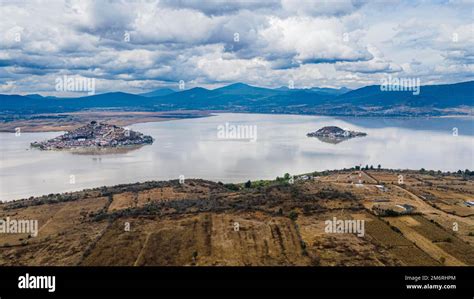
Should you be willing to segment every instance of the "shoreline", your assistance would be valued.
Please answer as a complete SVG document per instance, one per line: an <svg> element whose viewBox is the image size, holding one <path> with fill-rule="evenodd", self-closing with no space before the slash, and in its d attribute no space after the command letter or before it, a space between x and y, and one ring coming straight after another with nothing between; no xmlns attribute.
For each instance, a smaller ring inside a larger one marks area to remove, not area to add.
<svg viewBox="0 0 474 299"><path fill-rule="evenodd" d="M27 118L0 123L0 133L16 133L16 128L20 128L22 133L59 132L71 131L92 121L95 121L112 124L122 127L139 123L158 122L183 119L206 117L212 115L209 111L184 110L182 111L162 111L158 112L136 111L85 111L68 113L44 114L31 115L33 119Z"/></svg>
<svg viewBox="0 0 474 299"><path fill-rule="evenodd" d="M47 197L52 194L55 196L60 196L86 192L90 192L104 188L107 189L123 187L129 188L133 188L134 186L152 183L169 183L179 181L179 177L174 179L156 180L151 180L137 181L133 183L121 183L113 185L105 185L93 187L72 189L68 191L38 195L34 196L6 200L0 201L0 205L18 202L31 201L40 198ZM450 171L428 170L426 169L423 171L412 169L365 169L364 168L359 171L366 172L364 171L383 172L402 174L423 174L442 177L446 176L463 177L463 174L458 174L457 171L449 172ZM348 172L358 172L359 170L352 168L345 168L341 169L338 169L315 171L291 175L296 179L306 176L311 176L316 173L326 175L324 176ZM215 184L234 185L244 186L245 181L237 182L222 181L203 178L186 178L186 181L192 181L197 180L210 182ZM257 179L250 182L277 182L279 181L275 179ZM89 155L85 153L73 153L80 155ZM281 179L284 175L283 173Z"/></svg>
<svg viewBox="0 0 474 299"><path fill-rule="evenodd" d="M20 201L0 203L0 218L17 220L30 219L37 221L38 230L31 235L27 233L3 234L0 239L0 263L4 265L99 266L183 266L250 265L349 266L425 266L436 265L457 266L474 265L474 236L472 232L474 212L470 206L474 192L474 172L444 176L435 172L379 169L360 171L355 167L345 170L316 172L293 178L288 174L273 180L247 182L243 184L229 184L199 179L156 181L111 186L60 194L51 194ZM355 230L327 231L328 222L356 221ZM362 252L361 258L353 260L354 252ZM131 223L131 231L124 230L124 224ZM118 247L131 248L126 251L113 250ZM268 252L272 253L275 260L268 260ZM249 261L249 247L254 249ZM457 223L457 229L453 231L453 222ZM190 249L183 252L183 245Z"/></svg>
<svg viewBox="0 0 474 299"><path fill-rule="evenodd" d="M67 113L52 113L28 115L35 118L31 119L27 118L4 122L0 122L0 133L15 133L16 128L20 128L22 133L59 132L69 131L77 128L84 124L94 120L101 122L114 124L120 126L125 126L143 123L168 121L184 119L209 117L219 113L242 114L286 115L327 117L338 118L348 118L369 119L373 118L384 119L431 119L454 118L461 118L474 119L474 115L470 114L465 114L461 115L457 114L438 115L428 116L407 116L387 115L383 116L377 115L363 115L359 116L355 115L306 114L304 113L274 113L212 110L178 110L151 112L147 111L94 111L83 111Z"/></svg>

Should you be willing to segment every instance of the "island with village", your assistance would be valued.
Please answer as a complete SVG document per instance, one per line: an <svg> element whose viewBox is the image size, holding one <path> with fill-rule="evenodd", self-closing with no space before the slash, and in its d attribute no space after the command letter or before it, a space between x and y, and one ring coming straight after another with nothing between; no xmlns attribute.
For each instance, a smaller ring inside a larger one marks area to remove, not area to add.
<svg viewBox="0 0 474 299"><path fill-rule="evenodd" d="M86 125L49 140L31 143L32 147L44 150L78 149L83 148L114 148L132 146L136 146L153 143L153 138L144 134L114 125L104 123L100 123L92 120L90 123Z"/></svg>
<svg viewBox="0 0 474 299"><path fill-rule="evenodd" d="M358 137L362 137L367 136L367 133L347 130L341 128L336 126L326 126L316 131L308 133L307 136L310 137L316 137L320 140L324 142L331 143L337 143L353 138Z"/></svg>

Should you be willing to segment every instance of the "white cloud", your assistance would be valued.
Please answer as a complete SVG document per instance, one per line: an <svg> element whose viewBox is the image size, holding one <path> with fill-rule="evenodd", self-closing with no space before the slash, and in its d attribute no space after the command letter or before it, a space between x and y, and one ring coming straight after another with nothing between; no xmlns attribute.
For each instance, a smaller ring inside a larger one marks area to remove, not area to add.
<svg viewBox="0 0 474 299"><path fill-rule="evenodd" d="M378 83L380 75L396 72L400 76L420 76L423 82L439 83L472 80L472 64L474 60L473 42L472 3L457 1L453 3L336 1L308 1L304 0L260 1L246 0L225 2L216 0L196 1L132 1L52 0L46 5L41 1L5 1L0 7L0 44L0 86L2 92L49 92L54 90L54 77L64 74L74 74L94 77L101 82L102 91L113 90L131 91L166 84L174 84L180 80L206 86L214 86L225 82L242 81L253 85L272 86L286 85L291 78L297 86L347 86L352 88L368 84ZM130 33L130 41L125 40L125 33Z"/></svg>
<svg viewBox="0 0 474 299"><path fill-rule="evenodd" d="M363 47L354 42L350 43L344 41L344 37L349 34L345 29L341 21L335 18L327 19L315 19L307 17L294 17L283 19L272 17L269 22L270 26L260 31L260 35L267 46L264 51L272 56L282 56L287 57L291 55L293 59L299 63L320 63L342 61L349 61L368 60L372 58L369 52Z"/></svg>
<svg viewBox="0 0 474 299"><path fill-rule="evenodd" d="M383 53L379 49L372 45L368 45L368 51L372 54L372 59L367 61L347 62L339 62L335 64L336 70L359 73L388 73L399 72L403 69L398 65L390 62L385 59Z"/></svg>

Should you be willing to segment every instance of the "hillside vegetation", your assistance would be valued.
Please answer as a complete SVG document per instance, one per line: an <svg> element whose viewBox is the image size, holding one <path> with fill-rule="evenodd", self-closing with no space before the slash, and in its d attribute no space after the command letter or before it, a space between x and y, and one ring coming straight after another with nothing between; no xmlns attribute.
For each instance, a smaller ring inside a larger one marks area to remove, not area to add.
<svg viewBox="0 0 474 299"><path fill-rule="evenodd" d="M358 170L353 169L296 176L293 184L283 177L273 181L261 181L234 185L195 179L186 180L182 185L177 180L148 182L99 188L70 193L55 194L0 204L0 219L38 219L39 231L36 237L25 234L0 234L0 265L117 265L140 266L242 265L247 266L278 265L328 266L397 265L474 265L474 211L463 203L474 196L474 181L469 174L447 174L422 171ZM345 220L364 220L366 233L362 236L353 233L327 233L325 222L334 218ZM397 207L405 205L413 207L411 213L398 213ZM383 204L393 213L379 214L377 207ZM400 174L405 178L403 184L397 184ZM457 230L453 230L453 222L457 223Z"/></svg>

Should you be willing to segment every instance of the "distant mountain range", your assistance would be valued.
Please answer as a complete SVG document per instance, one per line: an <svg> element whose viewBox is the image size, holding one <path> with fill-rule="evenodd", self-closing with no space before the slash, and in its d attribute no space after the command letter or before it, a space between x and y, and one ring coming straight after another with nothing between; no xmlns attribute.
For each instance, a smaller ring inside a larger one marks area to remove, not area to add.
<svg viewBox="0 0 474 299"><path fill-rule="evenodd" d="M381 91L380 86L368 86L351 91L335 99L335 103L350 103L354 105L368 105L383 106L404 105L414 107L423 107L428 106L440 108L455 107L465 105L470 106L474 106L474 81L460 83L441 85L431 85L421 86L419 95L414 95L412 91Z"/></svg>
<svg viewBox="0 0 474 299"><path fill-rule="evenodd" d="M141 96L147 97L151 97L164 96L176 92L175 90L168 88L161 88L163 89L158 89L150 92L138 94Z"/></svg>
<svg viewBox="0 0 474 299"><path fill-rule="evenodd" d="M132 94L120 92L114 92L75 98L66 98L46 97L36 94L23 96L19 95L0 95L0 114L31 114L51 112L69 112L87 109L113 109L157 111L190 109L241 112L317 114L340 115L375 115L436 114L442 114L443 109L467 106L472 108L474 104L474 81L453 84L421 86L419 95L415 95L412 91L384 91L377 85L363 87L355 90L324 88L294 89L283 87L272 89L252 86L241 83L237 83L211 90L199 87L181 91L176 91L165 88L141 94Z"/></svg>

